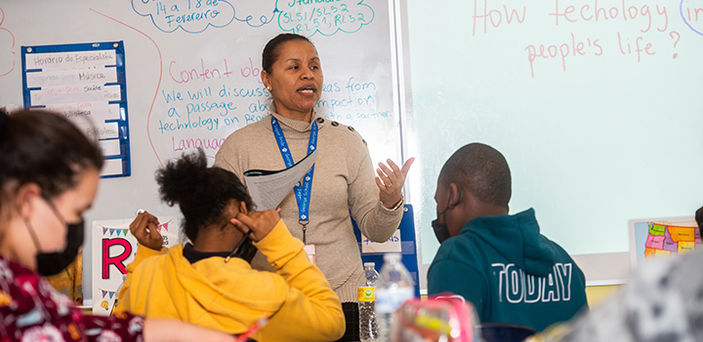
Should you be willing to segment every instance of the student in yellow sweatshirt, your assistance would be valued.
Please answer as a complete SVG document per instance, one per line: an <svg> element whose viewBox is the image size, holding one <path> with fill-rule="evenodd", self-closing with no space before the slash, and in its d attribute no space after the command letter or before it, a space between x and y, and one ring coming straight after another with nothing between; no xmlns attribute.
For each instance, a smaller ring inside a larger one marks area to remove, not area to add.
<svg viewBox="0 0 703 342"><path fill-rule="evenodd" d="M119 294L117 311L128 311L150 317L165 317L174 318L233 334L241 334L261 318L269 318L268 323L252 337L258 341L333 341L344 334L344 317L339 300L318 268L310 263L303 249L303 243L292 236L276 211L253 212L251 199L239 179L231 172L215 167L207 167L205 154L201 150L169 164L156 173L162 199L170 205L178 204L184 216L184 231L190 242L162 250L162 239L158 231L158 219L146 212L139 214L129 227L139 243L135 259L127 268L128 275ZM270 264L275 266L275 273L251 269L249 262L258 249L266 256Z"/></svg>

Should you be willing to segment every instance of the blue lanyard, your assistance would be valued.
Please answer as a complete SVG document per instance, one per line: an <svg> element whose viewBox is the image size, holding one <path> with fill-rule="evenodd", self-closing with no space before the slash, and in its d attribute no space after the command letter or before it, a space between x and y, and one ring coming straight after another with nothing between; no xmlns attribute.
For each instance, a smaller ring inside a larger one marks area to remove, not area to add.
<svg viewBox="0 0 703 342"><path fill-rule="evenodd" d="M304 178L302 184L299 182L294 188L296 198L299 211L299 218L298 222L301 224L303 232L303 242L306 243L306 232L309 221L309 206L311 198L311 190L314 171L314 164ZM287 142L277 119L271 116L271 124L274 134L277 143L286 167L289 167L295 164L287 144ZM318 127L315 121L313 120L308 146L307 154L312 153L316 148L317 143Z"/></svg>

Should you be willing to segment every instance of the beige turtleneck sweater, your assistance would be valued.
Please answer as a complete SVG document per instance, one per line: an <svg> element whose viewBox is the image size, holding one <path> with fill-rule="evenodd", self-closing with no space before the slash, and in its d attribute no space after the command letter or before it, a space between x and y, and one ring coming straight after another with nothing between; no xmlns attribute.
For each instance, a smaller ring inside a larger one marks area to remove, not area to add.
<svg viewBox="0 0 703 342"><path fill-rule="evenodd" d="M403 212L402 206L392 211L385 209L379 200L379 191L375 183L374 169L364 141L353 128L323 118L313 112L312 120L316 120L318 127L318 154L314 171L306 239L307 244L314 244L316 249L316 263L342 302L357 302L357 287L365 283L359 248L353 232L351 217L356 221L363 234L372 241L382 242L387 240L399 226ZM229 136L216 154L215 165L231 171L242 179L245 171L252 169L277 170L286 167L274 137L271 125L271 114L261 120L237 130ZM306 155L312 123L293 120L274 113L279 122L295 163ZM294 237L302 240L302 229L298 221L298 208L295 196L293 190L281 203L281 216ZM266 260L258 256L253 261L254 266Z"/></svg>

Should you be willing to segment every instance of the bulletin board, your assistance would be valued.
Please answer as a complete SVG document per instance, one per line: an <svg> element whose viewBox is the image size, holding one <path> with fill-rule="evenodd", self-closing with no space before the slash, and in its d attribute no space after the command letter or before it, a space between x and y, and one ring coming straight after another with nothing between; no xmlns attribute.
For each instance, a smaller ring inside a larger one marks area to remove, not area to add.
<svg viewBox="0 0 703 342"><path fill-rule="evenodd" d="M126 91L124 45L122 41L114 42L32 46L21 46L24 108L42 108L62 113L83 129L85 133L97 139L103 151L106 161L101 173L102 177L130 176L130 151Z"/></svg>

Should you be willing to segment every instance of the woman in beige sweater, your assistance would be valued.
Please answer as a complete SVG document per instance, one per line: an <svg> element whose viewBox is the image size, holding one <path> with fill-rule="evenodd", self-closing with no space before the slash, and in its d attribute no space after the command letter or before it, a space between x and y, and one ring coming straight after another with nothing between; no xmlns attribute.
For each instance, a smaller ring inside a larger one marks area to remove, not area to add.
<svg viewBox="0 0 703 342"><path fill-rule="evenodd" d="M387 240L397 228L402 218L402 187L413 159L408 160L401 168L390 160L387 165L379 163L376 178L365 142L353 128L326 119L314 110L322 91L323 76L320 59L315 48L307 38L294 34L281 34L268 42L262 54L262 80L273 98L270 115L231 134L226 140L216 155L215 165L231 171L241 178L247 169L280 169L293 164L316 149L318 154L314 167L297 187L282 201L280 215L293 235L303 241L308 255L324 274L343 304L347 330L342 340L358 341L358 324L357 287L365 283L359 250L353 231L351 219L356 221L362 233L372 241L382 242ZM254 264L260 263L263 259L255 258Z"/></svg>

